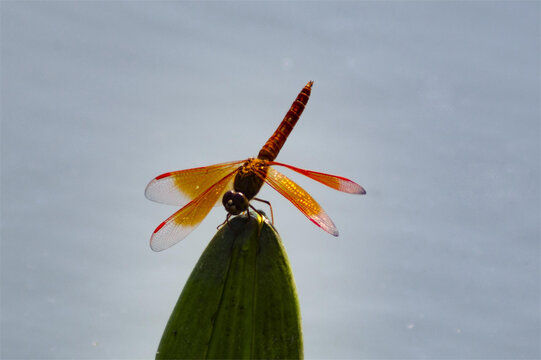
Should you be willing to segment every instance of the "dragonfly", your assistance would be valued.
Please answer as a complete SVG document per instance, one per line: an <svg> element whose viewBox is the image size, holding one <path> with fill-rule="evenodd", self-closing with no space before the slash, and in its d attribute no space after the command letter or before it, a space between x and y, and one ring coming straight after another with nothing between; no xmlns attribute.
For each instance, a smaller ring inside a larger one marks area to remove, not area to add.
<svg viewBox="0 0 541 360"><path fill-rule="evenodd" d="M270 205L272 219L274 218L270 202L255 197L263 185L267 183L293 204L313 223L332 235L338 236L338 230L330 218L316 201L304 189L273 167L283 167L299 173L338 191L354 194L366 194L365 188L344 177L307 170L274 161L305 108L310 97L313 81L309 81L300 92L276 130L260 150L257 157L196 168L164 173L151 180L145 190L146 199L160 203L179 206L180 209L160 224L153 232L150 242L151 250L162 251L181 241L201 223L213 207L220 204L220 199L227 212L226 223L230 217L246 212L249 217L249 207L259 213L250 203L251 199L261 201Z"/></svg>

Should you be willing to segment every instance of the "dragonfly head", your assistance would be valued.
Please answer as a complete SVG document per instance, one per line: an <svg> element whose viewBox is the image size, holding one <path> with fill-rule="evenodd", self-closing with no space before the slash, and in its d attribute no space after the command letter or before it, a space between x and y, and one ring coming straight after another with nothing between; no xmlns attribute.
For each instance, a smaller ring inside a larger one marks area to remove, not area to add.
<svg viewBox="0 0 541 360"><path fill-rule="evenodd" d="M223 197L222 202L227 212L233 215L237 215L242 212L247 210L249 205L249 201L245 195L241 192L239 192L232 190L230 190L225 193Z"/></svg>

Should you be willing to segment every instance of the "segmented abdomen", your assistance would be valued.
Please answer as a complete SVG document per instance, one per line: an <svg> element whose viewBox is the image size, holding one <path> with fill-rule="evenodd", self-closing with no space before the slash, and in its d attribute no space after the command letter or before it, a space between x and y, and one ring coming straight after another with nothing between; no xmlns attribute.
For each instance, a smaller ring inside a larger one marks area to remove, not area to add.
<svg viewBox="0 0 541 360"><path fill-rule="evenodd" d="M259 159L267 160L271 161L275 159L302 113L308 101L311 91L311 86L313 85L313 81L309 81L299 94L277 129L261 149L258 155Z"/></svg>

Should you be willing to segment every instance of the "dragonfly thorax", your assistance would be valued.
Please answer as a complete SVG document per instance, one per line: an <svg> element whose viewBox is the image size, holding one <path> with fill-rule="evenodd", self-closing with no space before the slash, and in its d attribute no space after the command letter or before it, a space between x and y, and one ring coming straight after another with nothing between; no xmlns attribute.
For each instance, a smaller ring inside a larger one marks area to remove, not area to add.
<svg viewBox="0 0 541 360"><path fill-rule="evenodd" d="M233 215L237 215L248 209L250 200L257 194L263 185L268 167L268 163L264 160L255 158L250 158L244 162L237 172L233 184L233 189L226 192L223 197L222 202L226 210Z"/></svg>
<svg viewBox="0 0 541 360"><path fill-rule="evenodd" d="M251 200L259 191L264 183L268 168L268 163L264 160L254 158L250 158L240 167L235 176L233 184L233 188L236 192L240 192L244 194L248 200Z"/></svg>

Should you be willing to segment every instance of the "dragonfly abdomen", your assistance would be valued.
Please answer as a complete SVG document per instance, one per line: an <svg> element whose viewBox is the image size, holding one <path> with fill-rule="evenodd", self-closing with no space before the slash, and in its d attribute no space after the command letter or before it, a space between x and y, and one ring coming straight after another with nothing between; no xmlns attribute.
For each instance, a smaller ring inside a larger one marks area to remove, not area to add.
<svg viewBox="0 0 541 360"><path fill-rule="evenodd" d="M272 161L275 159L302 113L308 101L311 91L311 86L313 85L313 81L309 81L297 96L290 109L285 116L283 120L272 136L268 140L259 152L258 157L260 159Z"/></svg>

